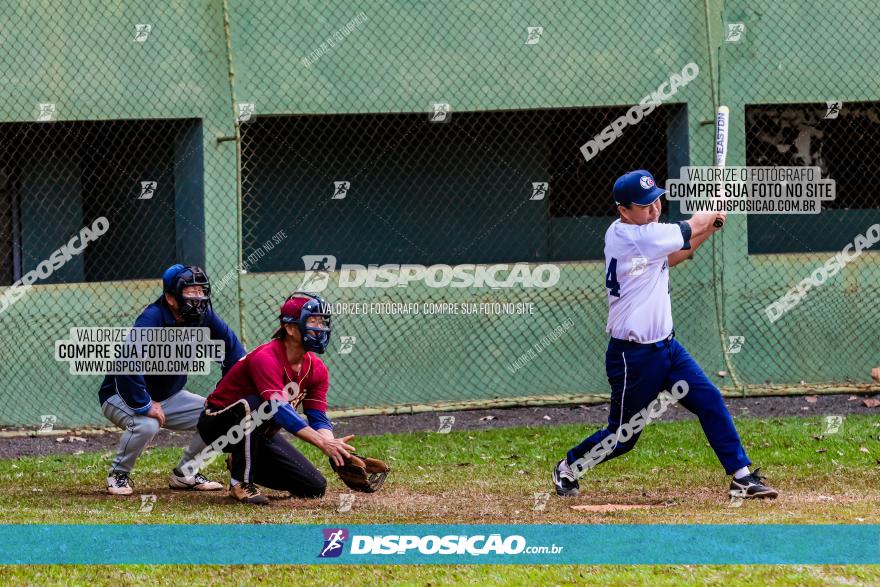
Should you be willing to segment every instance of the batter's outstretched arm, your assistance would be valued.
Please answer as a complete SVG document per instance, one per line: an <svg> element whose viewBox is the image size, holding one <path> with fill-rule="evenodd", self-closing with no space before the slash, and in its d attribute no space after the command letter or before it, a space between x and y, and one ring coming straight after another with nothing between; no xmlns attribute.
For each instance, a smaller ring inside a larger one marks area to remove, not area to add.
<svg viewBox="0 0 880 587"><path fill-rule="evenodd" d="M693 215L690 219L686 221L691 227L690 249L677 251L668 256L668 262L670 267L674 266L688 259L692 258L697 248L720 228L714 226L714 222L718 216L726 216L726 214L706 213L699 213Z"/></svg>

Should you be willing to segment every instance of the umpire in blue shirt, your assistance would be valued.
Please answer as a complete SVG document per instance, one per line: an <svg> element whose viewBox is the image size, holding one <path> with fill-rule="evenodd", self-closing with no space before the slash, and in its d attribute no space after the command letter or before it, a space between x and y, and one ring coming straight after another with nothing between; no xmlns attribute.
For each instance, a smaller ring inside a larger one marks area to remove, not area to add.
<svg viewBox="0 0 880 587"><path fill-rule="evenodd" d="M184 389L188 378L184 375L107 375L100 388L99 396L104 416L123 430L107 479L107 492L114 495L131 495L133 491L129 477L137 458L162 427L174 430L195 430L206 399ZM213 310L210 301L210 284L205 271L199 267L175 264L163 273L163 295L144 309L134 323L134 327L208 327L212 340L222 340L225 345L225 357L221 367L223 376L246 352L233 331ZM170 477L169 486L173 489L210 491L223 489L221 484L207 479L199 473L187 477L179 469L207 446L196 431L193 438Z"/></svg>

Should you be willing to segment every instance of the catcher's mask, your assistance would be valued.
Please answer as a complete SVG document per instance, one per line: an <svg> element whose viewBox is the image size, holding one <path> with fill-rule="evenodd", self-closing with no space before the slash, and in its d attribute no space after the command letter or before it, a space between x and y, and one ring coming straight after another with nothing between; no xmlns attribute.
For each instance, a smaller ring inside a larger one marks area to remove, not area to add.
<svg viewBox="0 0 880 587"><path fill-rule="evenodd" d="M281 326L275 335L276 339L284 334L284 324L296 324L300 333L303 346L309 352L324 353L330 341L331 329L331 309L324 299L315 293L303 292L296 292L287 298L281 308L279 319ZM323 317L323 326L307 325L309 318L314 316Z"/></svg>
<svg viewBox="0 0 880 587"><path fill-rule="evenodd" d="M211 308L209 279L205 271L201 267L176 264L167 269L163 275L163 288L165 292L171 294L177 302L179 313L185 325L190 326L198 326L202 325L209 309ZM203 290L203 296L184 295L184 288L190 286L201 286Z"/></svg>

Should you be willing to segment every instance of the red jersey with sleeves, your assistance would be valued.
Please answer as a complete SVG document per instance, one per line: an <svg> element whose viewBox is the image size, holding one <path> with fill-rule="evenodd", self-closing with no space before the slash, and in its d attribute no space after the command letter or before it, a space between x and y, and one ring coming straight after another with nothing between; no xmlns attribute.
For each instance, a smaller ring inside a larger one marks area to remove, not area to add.
<svg viewBox="0 0 880 587"><path fill-rule="evenodd" d="M275 339L254 349L235 364L220 381L215 389L207 398L207 404L216 409L222 409L247 396L258 395L264 400L276 399L285 402L289 402L296 408L301 402L306 410L312 409L326 412L327 406L326 396L329 385L329 376L327 368L323 361L309 351L303 356L299 373L295 373L287 359L283 341L279 339Z"/></svg>

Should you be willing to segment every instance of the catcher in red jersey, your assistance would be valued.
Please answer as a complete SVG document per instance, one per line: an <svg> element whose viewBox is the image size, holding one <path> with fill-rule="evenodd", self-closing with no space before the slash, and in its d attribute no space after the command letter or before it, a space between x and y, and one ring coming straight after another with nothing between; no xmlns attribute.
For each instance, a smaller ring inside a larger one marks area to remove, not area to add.
<svg viewBox="0 0 880 587"><path fill-rule="evenodd" d="M228 452L227 464L231 477L230 494L240 502L261 505L269 502L256 485L289 492L294 497L317 498L325 493L326 479L312 463L278 432L282 428L299 438L314 445L327 455L334 467L342 467L352 460L353 447L347 444L353 436L335 438L326 411L329 380L327 367L317 355L325 351L329 343L331 330L329 306L316 294L297 292L287 298L281 308L279 328L270 341L256 348L235 364L208 397L198 423L198 431L210 450ZM295 410L302 404L305 419Z"/></svg>

